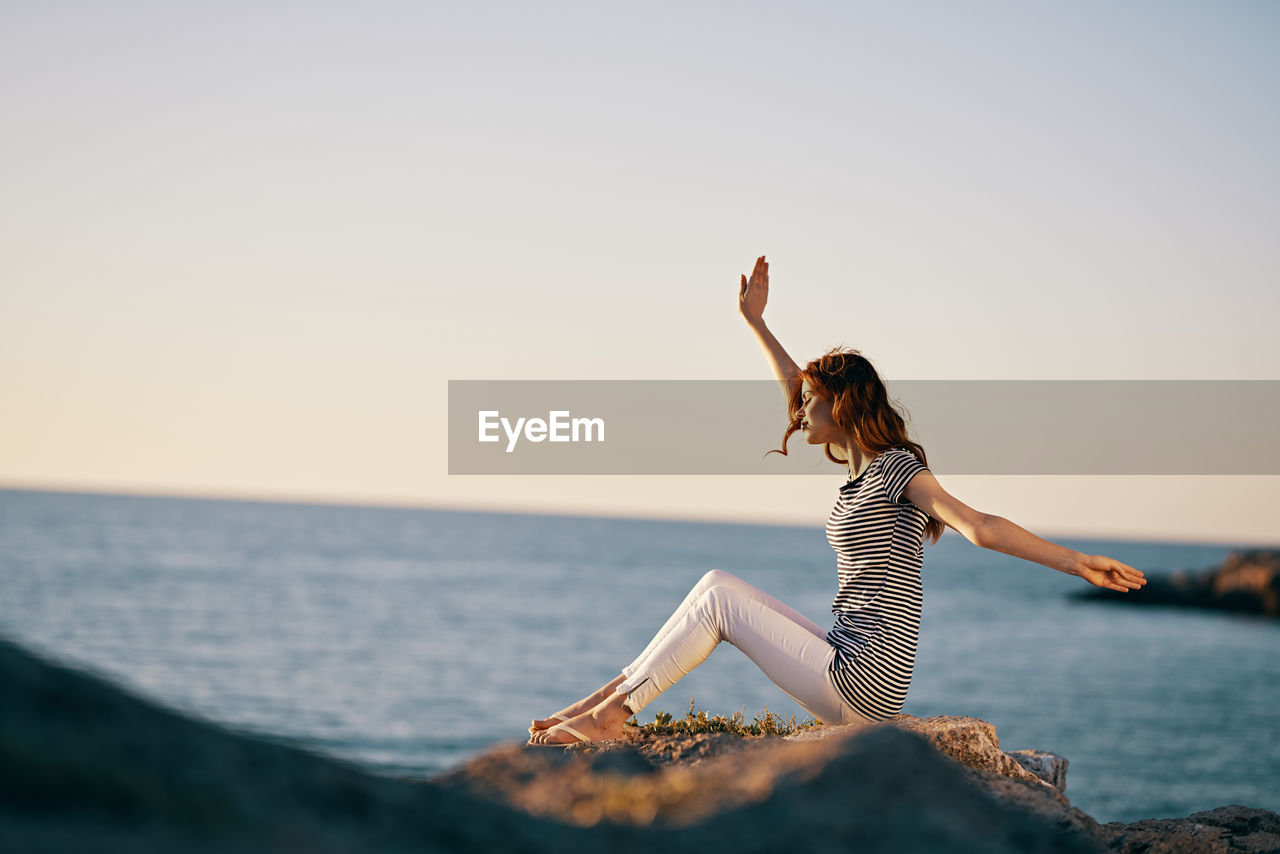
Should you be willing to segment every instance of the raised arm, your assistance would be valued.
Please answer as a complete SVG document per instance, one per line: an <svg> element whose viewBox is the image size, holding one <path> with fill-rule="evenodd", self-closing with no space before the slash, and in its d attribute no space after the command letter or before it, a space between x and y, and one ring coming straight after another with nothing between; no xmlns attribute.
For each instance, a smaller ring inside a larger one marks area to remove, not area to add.
<svg viewBox="0 0 1280 854"><path fill-rule="evenodd" d="M799 371L798 367L765 324L762 316L768 298L768 263L763 255L757 259L750 280L745 274L741 276L739 296L739 312L747 322L765 351L775 377L781 385L784 395L789 398L789 383Z"/></svg>
<svg viewBox="0 0 1280 854"><path fill-rule="evenodd" d="M1141 587L1147 583L1141 571L1108 557L1081 553L1042 539L1005 518L979 512L947 493L929 471L920 471L908 483L903 494L913 504L963 535L975 545L1038 563L1068 574L1080 577L1094 585L1123 592Z"/></svg>

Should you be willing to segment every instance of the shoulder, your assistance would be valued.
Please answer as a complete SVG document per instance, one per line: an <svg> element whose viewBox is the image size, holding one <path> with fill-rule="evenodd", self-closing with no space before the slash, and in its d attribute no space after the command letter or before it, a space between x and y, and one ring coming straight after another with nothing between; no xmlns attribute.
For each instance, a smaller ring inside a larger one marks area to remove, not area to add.
<svg viewBox="0 0 1280 854"><path fill-rule="evenodd" d="M905 466L917 466L921 468L926 468L911 450L900 447L895 447L881 453L878 459L884 468L895 468Z"/></svg>
<svg viewBox="0 0 1280 854"><path fill-rule="evenodd" d="M880 474L884 493L887 500L896 504L904 504L909 503L902 493L909 483L918 473L929 470L911 451L905 448L893 448L882 453L878 459L881 463Z"/></svg>

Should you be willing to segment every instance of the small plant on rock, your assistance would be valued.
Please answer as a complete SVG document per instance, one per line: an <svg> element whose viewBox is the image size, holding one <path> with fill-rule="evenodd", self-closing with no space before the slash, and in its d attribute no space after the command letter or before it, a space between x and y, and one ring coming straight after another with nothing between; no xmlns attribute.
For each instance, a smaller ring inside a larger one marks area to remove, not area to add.
<svg viewBox="0 0 1280 854"><path fill-rule="evenodd" d="M744 710L727 717L720 715L710 715L705 711L697 709L692 698L684 719L674 720L672 715L664 711L658 711L653 722L641 726L635 717L628 723L639 727L641 733L647 735L690 735L700 733L726 732L743 737L784 736L821 726L822 722L811 717L797 724L794 715L786 718L773 714L765 706L750 724L746 722Z"/></svg>

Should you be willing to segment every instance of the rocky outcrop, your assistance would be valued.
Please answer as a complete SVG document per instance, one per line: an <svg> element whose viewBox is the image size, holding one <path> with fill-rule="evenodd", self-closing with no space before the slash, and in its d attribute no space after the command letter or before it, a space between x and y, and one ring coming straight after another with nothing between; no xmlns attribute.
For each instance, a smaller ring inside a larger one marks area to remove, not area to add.
<svg viewBox="0 0 1280 854"><path fill-rule="evenodd" d="M513 850L534 850L550 840L565 841L559 830L515 811L490 805L478 809L474 798L439 787L409 785L367 774L332 759L239 732L158 706L93 675L50 663L12 644L0 640L0 851L9 852L311 852L500 850L514 839Z"/></svg>
<svg viewBox="0 0 1280 854"><path fill-rule="evenodd" d="M1112 823L1102 826L1102 836L1110 850L1132 854L1185 852L1189 854L1226 854L1230 852L1280 852L1280 817L1275 812L1239 806L1225 806L1177 819L1150 819L1128 824Z"/></svg>
<svg viewBox="0 0 1280 854"><path fill-rule="evenodd" d="M993 724L969 717L940 716L923 719L901 715L879 724L823 727L784 738L747 739L722 733L641 738L598 745L575 745L564 753L585 760L568 764L516 745L494 750L438 779L442 783L502 802L534 814L584 826L607 822L685 826L715 814L765 800L781 782L822 777L828 764L841 762L845 755L885 749L889 762L897 766L913 755L922 765L908 770L914 777L949 774L1004 805L1036 817L1066 835L1086 840L1096 839L1100 827L1091 817L1072 807L1064 794L1067 760L1042 751L1020 751L1015 755L1001 751ZM863 771L856 780L843 782L835 792L818 787L810 794L818 802L839 803L860 785L878 786L883 782ZM932 763L933 754L918 751L917 740L954 762ZM918 806L899 801L898 811L911 812ZM884 774L885 767L864 757L870 767ZM881 803L873 808L882 814L890 807ZM896 820L910 820L903 813Z"/></svg>
<svg viewBox="0 0 1280 854"><path fill-rule="evenodd" d="M1173 605L1258 614L1273 617L1280 617L1280 550L1249 550L1233 552L1219 566L1195 571L1179 571L1167 577L1148 576L1146 585L1140 589L1123 593L1102 588L1080 591L1072 594L1075 598L1143 604Z"/></svg>
<svg viewBox="0 0 1280 854"><path fill-rule="evenodd" d="M767 851L1099 851L1095 822L1069 807L1061 793L1008 758L979 751L972 736L985 737L991 725L958 717L941 723L928 719L858 728L832 727L799 737L746 739L723 733L659 737L555 751L511 745L495 749L436 780L439 784L549 819L586 828L629 827L669 833L678 848ZM963 765L934 748L935 740L951 745L975 764ZM1016 776L1007 777L985 768L999 766Z"/></svg>
<svg viewBox="0 0 1280 854"><path fill-rule="evenodd" d="M893 852L1280 851L1280 815L1234 805L1189 817L1100 826L1065 798L1065 759L1034 751L1003 753L990 723L964 717L898 718L864 727L827 727L789 737L745 738L724 734L643 737L558 751L503 744L433 781L394 780L370 775L343 763L163 709L98 678L44 661L11 644L0 642L0 850L55 852L410 852L700 852Z"/></svg>
<svg viewBox="0 0 1280 854"><path fill-rule="evenodd" d="M1183 818L1102 825L1071 805L1065 794L1067 760L1043 751L1002 752L993 725L979 719L951 716L920 718L902 714L879 724L823 727L784 738L746 739L722 733L641 737L596 745L575 745L564 752L510 745L497 748L437 779L442 784L544 818L584 827L629 826L678 829L685 833L721 827L726 821L743 834L748 850L771 850L768 845L755 848L750 840L775 839L780 825L799 839L837 833L851 851L978 850L1162 852L1280 852L1280 815L1264 810L1233 805ZM838 816L850 815L848 826Z"/></svg>

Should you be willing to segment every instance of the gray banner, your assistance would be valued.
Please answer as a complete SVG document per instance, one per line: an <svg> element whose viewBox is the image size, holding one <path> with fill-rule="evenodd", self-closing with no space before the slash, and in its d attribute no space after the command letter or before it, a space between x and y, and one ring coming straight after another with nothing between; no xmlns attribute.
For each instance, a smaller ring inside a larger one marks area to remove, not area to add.
<svg viewBox="0 0 1280 854"><path fill-rule="evenodd" d="M940 474L1065 475L1280 475L1280 381L960 381L899 381L885 384L907 420L911 438L925 447L931 469ZM775 381L449 381L449 474L831 474L835 468L798 431L789 442L790 457L763 454L778 447L787 424L784 393Z"/></svg>

